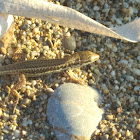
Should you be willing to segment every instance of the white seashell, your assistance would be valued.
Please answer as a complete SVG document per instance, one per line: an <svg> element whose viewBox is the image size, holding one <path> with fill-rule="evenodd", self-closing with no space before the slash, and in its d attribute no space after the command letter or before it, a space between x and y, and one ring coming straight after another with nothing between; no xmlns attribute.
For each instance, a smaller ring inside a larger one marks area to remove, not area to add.
<svg viewBox="0 0 140 140"><path fill-rule="evenodd" d="M38 18L44 20L45 20L54 24L59 24L59 25L84 31L93 33L107 36L125 40L132 42L136 42L140 41L140 18L138 18L135 20L129 23L119 27L111 29L103 25L88 17L77 11L67 7L47 2L43 0L0 0L0 13L10 14L14 15L27 17L30 18Z"/></svg>
<svg viewBox="0 0 140 140"><path fill-rule="evenodd" d="M2 38L11 25L13 21L13 16L12 15L4 14L0 13L0 40Z"/></svg>

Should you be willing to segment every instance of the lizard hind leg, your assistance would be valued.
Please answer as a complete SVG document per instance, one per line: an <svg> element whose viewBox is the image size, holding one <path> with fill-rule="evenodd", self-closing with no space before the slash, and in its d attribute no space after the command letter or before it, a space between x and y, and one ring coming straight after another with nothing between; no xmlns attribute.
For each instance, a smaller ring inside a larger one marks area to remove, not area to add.
<svg viewBox="0 0 140 140"><path fill-rule="evenodd" d="M18 101L23 99L22 98L21 94L17 91L22 88L22 86L26 84L26 79L24 74L21 74L20 76L19 74L18 81L11 89L11 90L10 94L14 97L16 97L13 99L17 100L15 102L14 110L13 108L13 115L15 113L17 104L20 102Z"/></svg>

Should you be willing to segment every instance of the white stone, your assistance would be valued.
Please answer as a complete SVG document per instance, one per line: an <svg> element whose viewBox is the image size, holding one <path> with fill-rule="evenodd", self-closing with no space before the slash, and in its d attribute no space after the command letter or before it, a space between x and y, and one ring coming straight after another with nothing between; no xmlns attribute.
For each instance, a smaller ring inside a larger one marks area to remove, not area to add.
<svg viewBox="0 0 140 140"><path fill-rule="evenodd" d="M102 48L101 47L100 52L104 52L104 49Z"/></svg>
<svg viewBox="0 0 140 140"><path fill-rule="evenodd" d="M115 87L115 90L119 90L119 86L117 84Z"/></svg>
<svg viewBox="0 0 140 140"><path fill-rule="evenodd" d="M32 80L31 82L33 87L34 86L37 84L36 80Z"/></svg>
<svg viewBox="0 0 140 140"><path fill-rule="evenodd" d="M121 102L118 100L115 102L120 106L121 106Z"/></svg>
<svg viewBox="0 0 140 140"><path fill-rule="evenodd" d="M138 9L137 8L133 8L134 13L137 14L138 13Z"/></svg>
<svg viewBox="0 0 140 140"><path fill-rule="evenodd" d="M122 91L125 92L126 92L126 88L123 88Z"/></svg>
<svg viewBox="0 0 140 140"><path fill-rule="evenodd" d="M94 72L99 76L101 76L102 75L98 69L95 69Z"/></svg>
<svg viewBox="0 0 140 140"><path fill-rule="evenodd" d="M110 69L112 69L112 65L109 64L108 67Z"/></svg>
<svg viewBox="0 0 140 140"><path fill-rule="evenodd" d="M140 86L135 86L134 89L134 91L139 91L140 90Z"/></svg>
<svg viewBox="0 0 140 140"><path fill-rule="evenodd" d="M106 84L103 84L101 85L102 89L107 89L107 88Z"/></svg>
<svg viewBox="0 0 140 140"><path fill-rule="evenodd" d="M2 110L0 108L0 118L2 115Z"/></svg>
<svg viewBox="0 0 140 140"><path fill-rule="evenodd" d="M134 77L132 76L128 76L127 75L126 80L131 82L134 81Z"/></svg>
<svg viewBox="0 0 140 140"><path fill-rule="evenodd" d="M103 99L100 92L97 91L97 90L87 86L83 86L76 84L70 83L66 83L68 84L64 84L57 88L50 98L49 98L47 106L47 117L50 124L53 128L59 127L61 129L54 131L58 140L68 140L73 139L73 135L74 136L79 139L82 137L87 140L91 139L91 136L97 128L98 124L102 117L104 112L105 111L98 107L98 104L102 103ZM64 130L63 132L60 130Z"/></svg>
<svg viewBox="0 0 140 140"><path fill-rule="evenodd" d="M106 9L110 8L109 7L109 6L106 2L104 5L105 10Z"/></svg>
<svg viewBox="0 0 140 140"><path fill-rule="evenodd" d="M27 118L24 118L23 121L22 126L25 126L25 128L28 124Z"/></svg>
<svg viewBox="0 0 140 140"><path fill-rule="evenodd" d="M134 60L135 59L129 59L129 63L133 64Z"/></svg>
<svg viewBox="0 0 140 140"><path fill-rule="evenodd" d="M139 57L138 55L137 60L140 61L140 56Z"/></svg>
<svg viewBox="0 0 140 140"><path fill-rule="evenodd" d="M133 73L139 76L140 74L140 70L135 68L133 68L132 71Z"/></svg>
<svg viewBox="0 0 140 140"><path fill-rule="evenodd" d="M129 62L128 67L131 68L132 66L131 62L130 64Z"/></svg>
<svg viewBox="0 0 140 140"><path fill-rule="evenodd" d="M0 140L4 140L4 136L0 136Z"/></svg>
<svg viewBox="0 0 140 140"><path fill-rule="evenodd" d="M26 135L27 133L27 131L23 130L22 131L22 135Z"/></svg>
<svg viewBox="0 0 140 140"><path fill-rule="evenodd" d="M122 73L125 74L126 72L126 70L122 70Z"/></svg>
<svg viewBox="0 0 140 140"><path fill-rule="evenodd" d="M39 56L39 53L35 51L32 51L31 54L33 57L38 56Z"/></svg>
<svg viewBox="0 0 140 140"><path fill-rule="evenodd" d="M95 11L99 11L100 8L98 6L94 6L93 9Z"/></svg>
<svg viewBox="0 0 140 140"><path fill-rule="evenodd" d="M15 137L19 137L20 135L20 131L19 130L15 130L14 135L15 133Z"/></svg>
<svg viewBox="0 0 140 140"><path fill-rule="evenodd" d="M10 124L9 130L15 131L17 127L17 126L12 124L11 126Z"/></svg>
<svg viewBox="0 0 140 140"><path fill-rule="evenodd" d="M111 74L114 78L115 75L115 71L112 71Z"/></svg>
<svg viewBox="0 0 140 140"><path fill-rule="evenodd" d="M123 5L126 9L127 8L129 7L129 4L126 2L124 2Z"/></svg>
<svg viewBox="0 0 140 140"><path fill-rule="evenodd" d="M133 15L134 11L133 7L129 7L129 14L130 16Z"/></svg>
<svg viewBox="0 0 140 140"><path fill-rule="evenodd" d="M4 120L8 120L9 118L9 114L5 113L3 113L3 118Z"/></svg>
<svg viewBox="0 0 140 140"><path fill-rule="evenodd" d="M43 46L43 49L47 51L49 50L49 46Z"/></svg>
<svg viewBox="0 0 140 140"><path fill-rule="evenodd" d="M112 44L107 44L107 47L111 49L112 49Z"/></svg>
<svg viewBox="0 0 140 140"><path fill-rule="evenodd" d="M113 52L117 52L117 47L113 47L112 50Z"/></svg>
<svg viewBox="0 0 140 140"><path fill-rule="evenodd" d="M33 23L29 20L26 20L26 23L30 25Z"/></svg>
<svg viewBox="0 0 140 140"><path fill-rule="evenodd" d="M140 124L137 124L136 128L139 130L140 130Z"/></svg>
<svg viewBox="0 0 140 140"><path fill-rule="evenodd" d="M28 120L28 124L32 125L30 124L32 124L32 120Z"/></svg>
<svg viewBox="0 0 140 140"><path fill-rule="evenodd" d="M76 6L77 9L80 9L82 6L82 4L78 3Z"/></svg>
<svg viewBox="0 0 140 140"><path fill-rule="evenodd" d="M129 99L129 103L130 101L131 103L135 101L135 99L136 98L132 97Z"/></svg>
<svg viewBox="0 0 140 140"><path fill-rule="evenodd" d="M128 65L128 61L124 59L122 60L121 61L120 59L119 64L123 64Z"/></svg>
<svg viewBox="0 0 140 140"><path fill-rule="evenodd" d="M120 83L116 80L114 80L114 83L116 84Z"/></svg>
<svg viewBox="0 0 140 140"><path fill-rule="evenodd" d="M117 24L122 24L122 23L121 19L117 18L116 20Z"/></svg>
<svg viewBox="0 0 140 140"><path fill-rule="evenodd" d="M137 3L140 3L140 0L136 0Z"/></svg>

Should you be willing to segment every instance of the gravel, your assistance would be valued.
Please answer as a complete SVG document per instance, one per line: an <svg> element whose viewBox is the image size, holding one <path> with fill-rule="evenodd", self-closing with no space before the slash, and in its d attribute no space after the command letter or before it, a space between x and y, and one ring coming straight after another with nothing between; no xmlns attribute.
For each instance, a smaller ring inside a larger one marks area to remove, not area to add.
<svg viewBox="0 0 140 140"><path fill-rule="evenodd" d="M96 35L62 27L37 19L29 19L15 16L15 28L13 44L2 50L2 54L0 54L0 65L3 65L11 63L15 63L16 59L13 55L15 51L26 54L26 60L35 59L46 57L46 59L59 58L64 57L67 51L65 49L62 45L62 40L66 32L70 32L71 36L75 38L76 43L76 47L75 51L79 51L90 50L100 55L100 60L86 67L72 71L89 83L91 87L95 87L103 93L104 103L101 105L106 107L105 119L102 119L98 126L99 128L90 139L102 140L106 139L111 140L116 140L120 139L125 140L136 140L140 139L140 109L139 88L140 90L139 81L139 70L140 66L139 63L140 59L139 48L139 44L128 43L128 42L107 37ZM0 96L1 100L0 107L0 132L1 134L0 139L22 139L31 139L54 140L56 139L54 133L46 119L46 105L51 93L60 85L69 81L69 77L63 72L35 78L28 78L24 89L18 91L24 100L20 100L16 108L15 114L12 114L15 103L15 97L11 94L7 99L7 93L6 86L12 87L17 81L14 76L4 76L0 77ZM87 0L83 1L81 0L71 1L61 0L60 4L76 9L78 4L79 11L109 27L118 26L122 25L131 21L139 16L139 6L140 2L138 0L134 1L130 0L123 2L120 0L116 1L94 0ZM28 96L27 92L28 90L35 95L33 96ZM54 3L59 3L59 1L53 0ZM96 11L92 11L94 7ZM37 82L32 82L33 79Z"/></svg>

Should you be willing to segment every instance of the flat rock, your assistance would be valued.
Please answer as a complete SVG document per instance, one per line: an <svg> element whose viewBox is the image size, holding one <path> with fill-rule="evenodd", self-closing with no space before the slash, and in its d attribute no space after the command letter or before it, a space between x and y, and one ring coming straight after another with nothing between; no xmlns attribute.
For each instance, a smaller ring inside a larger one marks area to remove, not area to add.
<svg viewBox="0 0 140 140"><path fill-rule="evenodd" d="M68 83L62 85L56 89L54 93L52 93L52 94L48 101L47 110L47 118L55 133L57 140L89 140L94 132L97 128L99 122L102 118L104 112L105 111L97 106L103 101L103 99L101 95L97 90L87 86L83 86L76 84L72 83Z"/></svg>

